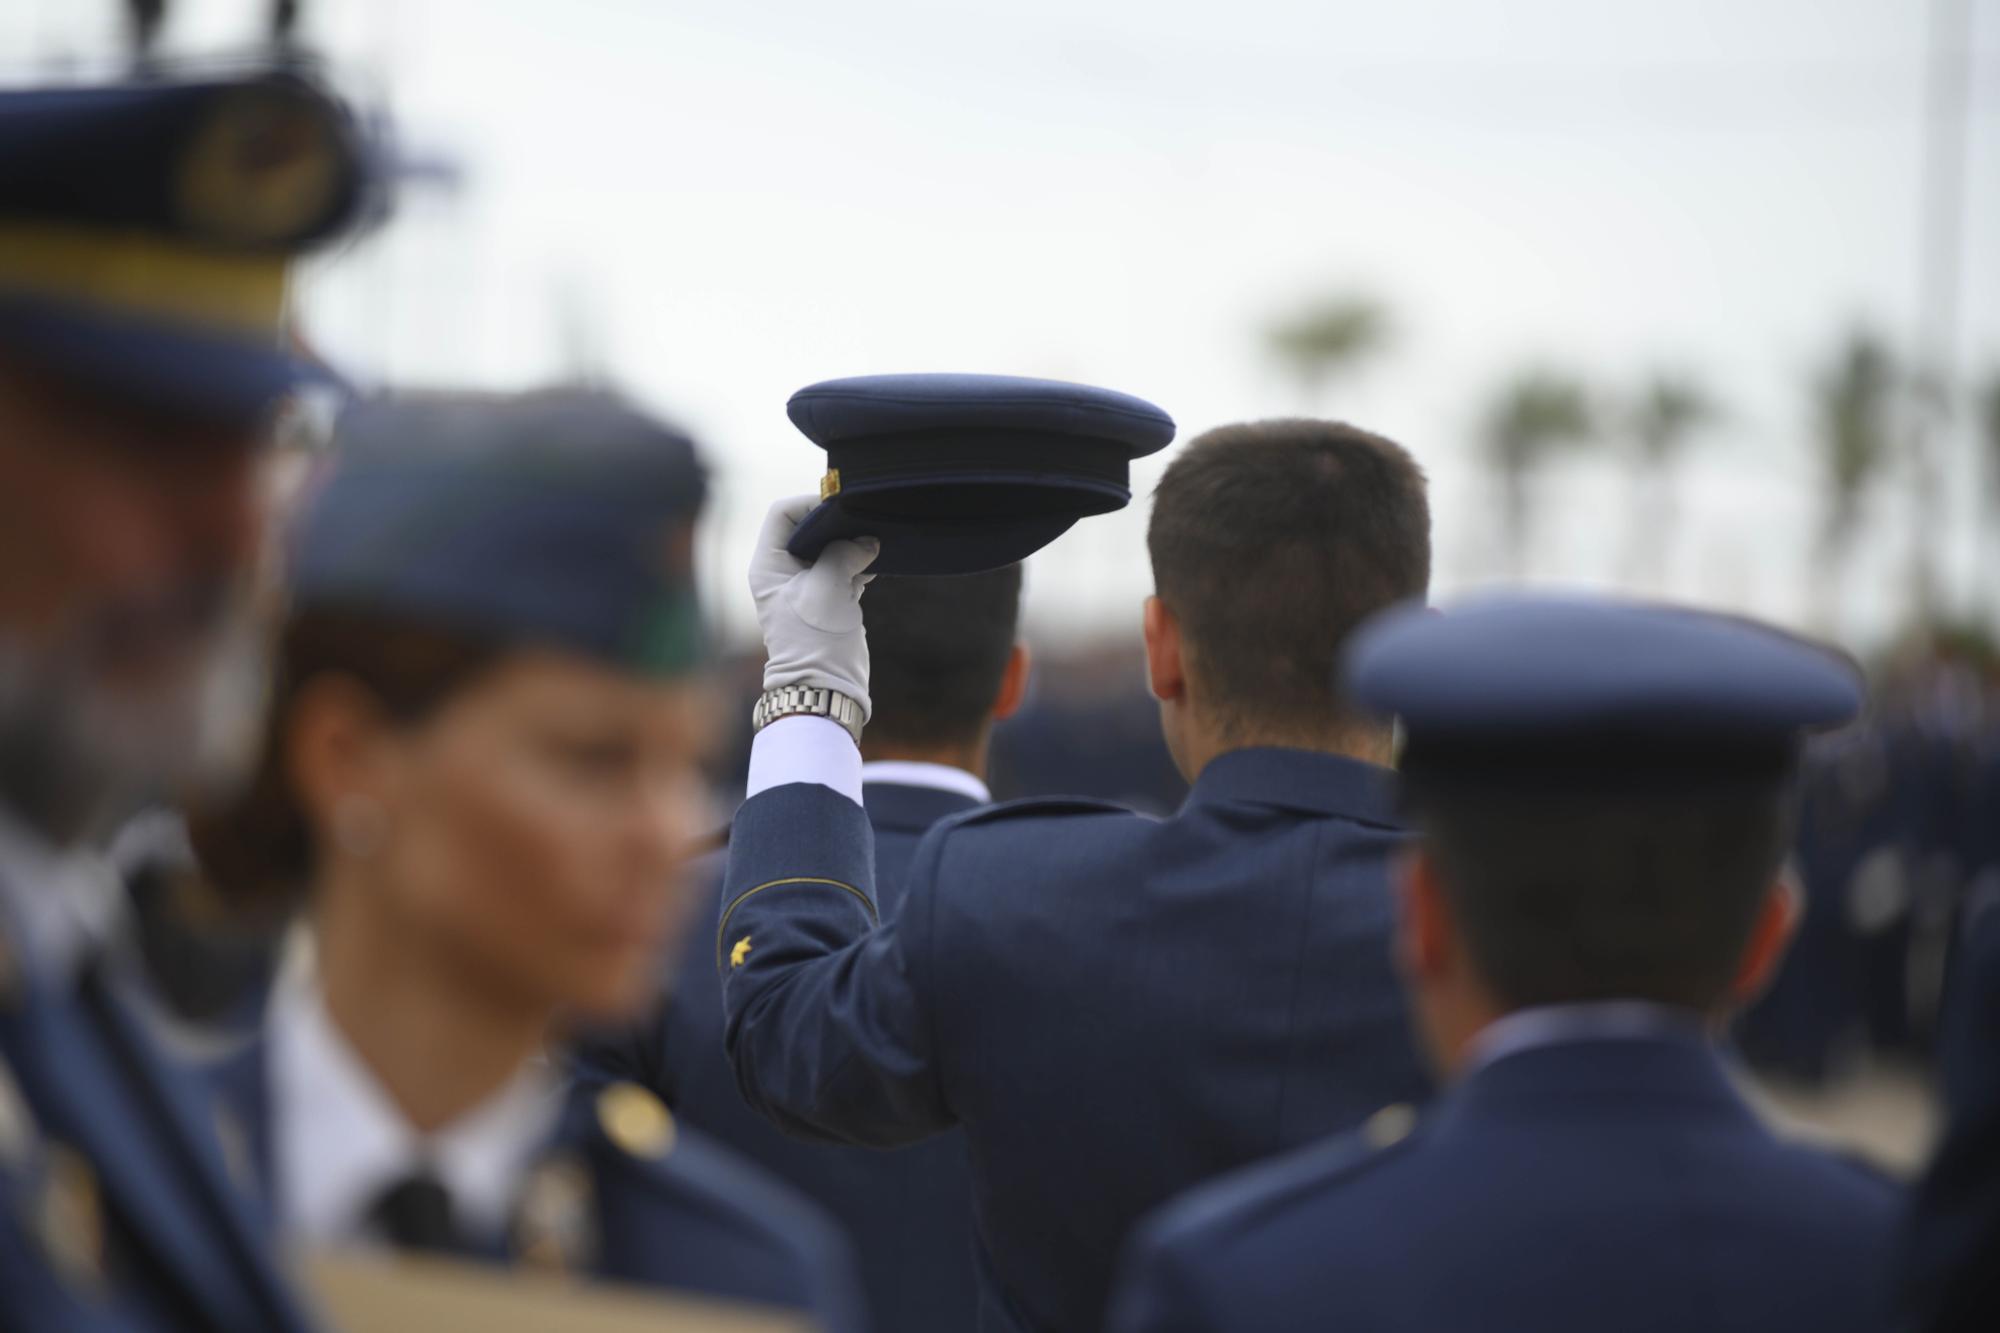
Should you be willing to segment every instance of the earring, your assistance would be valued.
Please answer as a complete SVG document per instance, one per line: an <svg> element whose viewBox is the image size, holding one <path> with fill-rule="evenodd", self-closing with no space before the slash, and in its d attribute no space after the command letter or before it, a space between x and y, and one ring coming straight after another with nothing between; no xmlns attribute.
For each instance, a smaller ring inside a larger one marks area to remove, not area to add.
<svg viewBox="0 0 2000 1333"><path fill-rule="evenodd" d="M352 795L339 798L332 813L333 836L338 849L352 859L370 859L380 851L387 835L387 815L380 803L365 796Z"/></svg>

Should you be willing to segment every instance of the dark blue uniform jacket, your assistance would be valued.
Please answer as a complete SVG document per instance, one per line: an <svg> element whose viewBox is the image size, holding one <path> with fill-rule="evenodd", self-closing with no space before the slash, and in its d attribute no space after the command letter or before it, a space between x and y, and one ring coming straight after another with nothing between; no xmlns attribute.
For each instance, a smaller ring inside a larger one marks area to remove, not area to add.
<svg viewBox="0 0 2000 1333"><path fill-rule="evenodd" d="M1209 1185L1150 1220L1140 1232L1111 1326L1119 1333L1275 1333L1351 1329L1385 1333L1480 1329L1484 1333L1770 1333L1878 1333L1888 1325L1886 1255L1899 1202L1895 1188L1862 1166L1777 1140L1733 1089L1712 1049L1693 1036L1567 1042L1501 1056L1444 1098L1411 1135L1385 1148L1350 1135Z"/></svg>
<svg viewBox="0 0 2000 1333"><path fill-rule="evenodd" d="M283 1333L312 1326L303 1306L290 1294L252 1204L229 1176L209 1105L198 1080L167 1062L144 1028L137 1005L97 963L74 985L55 986L34 973L0 929L0 1330L198 1329L229 1333Z"/></svg>
<svg viewBox="0 0 2000 1333"><path fill-rule="evenodd" d="M1943 1144L1914 1194L1910 1223L1903 1238L1902 1278L1913 1327L1924 1331L2000 1328L2000 901L1986 901L1967 920L1949 998L1941 1056L1947 1115Z"/></svg>
<svg viewBox="0 0 2000 1333"><path fill-rule="evenodd" d="M580 1166L587 1190L581 1234L594 1238L594 1253L572 1256L576 1269L597 1279L645 1284L685 1293L805 1311L830 1333L857 1333L865 1327L847 1248L834 1226L803 1200L699 1136L677 1127L668 1152L657 1158L637 1158L611 1138L594 1106L601 1090L577 1085L541 1158L543 1163ZM273 1130L264 1041L260 1039L211 1070L214 1091L246 1137L267 1216L275 1216L277 1182L273 1178ZM499 1263L517 1262L520 1237L469 1239L464 1256Z"/></svg>
<svg viewBox="0 0 2000 1333"><path fill-rule="evenodd" d="M1100 1327L1118 1248L1138 1217L1198 1181L1354 1125L1385 1104L1426 1091L1391 964L1389 858L1403 844L1389 772L1329 754L1244 749L1211 762L1177 815L1161 822L1089 801L1028 802L989 808L940 823L914 853L900 908L876 926L872 834L861 808L824 786L794 783L748 800L734 822L716 961L724 977L730 1053L747 1100L792 1133L863 1144L901 1145L962 1123L971 1159L981 1271L981 1328L1086 1332Z"/></svg>
<svg viewBox="0 0 2000 1333"><path fill-rule="evenodd" d="M890 1152L801 1142L780 1132L745 1103L724 1053L722 996L713 961L721 907L721 864L718 860L704 909L694 923L669 1002L657 1021L639 1033L593 1040L578 1052L578 1066L587 1079L624 1078L650 1085L673 1108L678 1118L786 1180L845 1224L859 1260L876 1333L952 1333L973 1327L976 1295L970 1180L963 1135L954 1131ZM887 913L899 905L909 863L923 833L941 819L978 807L968 795L919 786L870 782L862 790L873 833L878 901Z"/></svg>

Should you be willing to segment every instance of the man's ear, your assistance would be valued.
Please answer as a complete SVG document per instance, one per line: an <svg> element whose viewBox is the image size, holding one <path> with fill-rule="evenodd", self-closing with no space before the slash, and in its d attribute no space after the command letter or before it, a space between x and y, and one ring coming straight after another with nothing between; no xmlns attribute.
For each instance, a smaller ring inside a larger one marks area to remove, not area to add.
<svg viewBox="0 0 2000 1333"><path fill-rule="evenodd" d="M1143 628L1147 662L1149 689L1154 698L1163 702L1185 698L1187 691L1181 629L1173 613L1158 596L1147 597L1143 614Z"/></svg>
<svg viewBox="0 0 2000 1333"><path fill-rule="evenodd" d="M1449 905L1434 860L1420 844L1405 852L1399 863L1398 887L1397 960L1405 976L1413 982L1434 979L1451 969L1454 957L1453 928Z"/></svg>
<svg viewBox="0 0 2000 1333"><path fill-rule="evenodd" d="M1015 715L1024 703L1031 674L1032 663L1030 650L1025 643L1017 642L1012 647L990 714L993 721L1003 721Z"/></svg>
<svg viewBox="0 0 2000 1333"><path fill-rule="evenodd" d="M1787 868L1769 887L1761 904L1729 991L1729 1003L1736 1008L1747 1006L1759 997L1774 977L1791 943L1803 914L1803 893Z"/></svg>

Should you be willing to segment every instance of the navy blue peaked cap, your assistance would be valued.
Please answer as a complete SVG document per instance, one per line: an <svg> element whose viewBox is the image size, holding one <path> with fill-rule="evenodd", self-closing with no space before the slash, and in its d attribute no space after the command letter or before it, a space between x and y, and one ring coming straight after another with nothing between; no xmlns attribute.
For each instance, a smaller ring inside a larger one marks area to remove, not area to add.
<svg viewBox="0 0 2000 1333"><path fill-rule="evenodd" d="M349 111L317 85L295 73L266 71L191 81L0 90L0 347L16 358L143 402L226 416L254 415L302 380L327 377L325 371L285 345L287 261L343 232L377 199L373 161Z"/></svg>
<svg viewBox="0 0 2000 1333"><path fill-rule="evenodd" d="M787 548L800 559L813 560L830 540L875 536L883 545L872 571L887 574L965 574L1016 563L1052 541L1082 517L1120 509L1130 501L1129 463L1170 444L1176 427L1169 415L1145 400L1106 389L1049 380L974 374L912 374L859 377L822 382L800 390L788 401L788 415L797 428L828 453L828 469L821 487L822 502L797 528Z"/></svg>
<svg viewBox="0 0 2000 1333"><path fill-rule="evenodd" d="M354 607L402 615L510 644L539 644L565 649L636 674L672 677L702 663L706 646L693 580L692 531L706 492L705 474L690 439L603 391L555 390L512 396L425 394L363 401L347 409L336 428L334 470L310 501L294 538L289 574L293 604Z"/></svg>
<svg viewBox="0 0 2000 1333"><path fill-rule="evenodd" d="M1347 654L1344 685L1351 702L1376 715L1401 717L1405 730L1404 777L1414 790L1447 786L1514 790L1687 792L1782 783L1791 773L1806 731L1851 721L1864 705L1864 683L1854 663L1832 650L1747 619L1680 608L1580 596L1489 595L1438 613L1411 606L1383 613L1359 630Z"/></svg>

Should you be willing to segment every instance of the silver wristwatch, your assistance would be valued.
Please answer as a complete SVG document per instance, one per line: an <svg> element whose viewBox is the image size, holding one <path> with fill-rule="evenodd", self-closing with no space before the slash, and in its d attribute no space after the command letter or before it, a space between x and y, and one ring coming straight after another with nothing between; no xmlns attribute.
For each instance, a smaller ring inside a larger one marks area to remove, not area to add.
<svg viewBox="0 0 2000 1333"><path fill-rule="evenodd" d="M753 711L753 733L784 717L801 715L825 717L841 725L859 745L865 718L859 701L839 692L818 687L795 685L766 690L759 698Z"/></svg>

